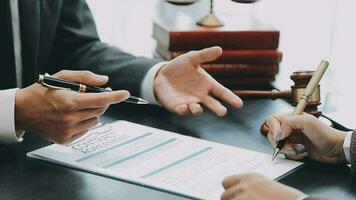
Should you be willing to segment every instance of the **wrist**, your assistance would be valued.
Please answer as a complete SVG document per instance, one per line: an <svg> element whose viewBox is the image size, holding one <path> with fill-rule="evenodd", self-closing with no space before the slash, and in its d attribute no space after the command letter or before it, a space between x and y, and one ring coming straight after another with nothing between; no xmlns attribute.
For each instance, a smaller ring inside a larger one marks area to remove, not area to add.
<svg viewBox="0 0 356 200"><path fill-rule="evenodd" d="M347 162L346 156L344 150L344 143L346 135L346 132L340 131L336 131L336 133L334 135L334 147L336 155L336 156L338 163L342 163Z"/></svg>
<svg viewBox="0 0 356 200"><path fill-rule="evenodd" d="M20 89L16 91L15 102L15 129L17 136L22 135L25 129L23 124L22 113L25 112L23 109L24 102L26 102L25 99L25 93L24 89Z"/></svg>
<svg viewBox="0 0 356 200"><path fill-rule="evenodd" d="M157 69L153 82L153 93L154 97L157 101L159 104L159 99L158 95L161 89L161 88L160 85L161 87L160 81L159 79L163 76L165 76L165 71L164 73L166 66L167 63L165 63L158 69Z"/></svg>
<svg viewBox="0 0 356 200"><path fill-rule="evenodd" d="M156 93L157 88L157 77L159 70L167 63L165 62L160 62L151 67L146 74L141 84L141 91L140 93L142 98L150 102L150 104L156 105L160 105L159 101L158 101Z"/></svg>

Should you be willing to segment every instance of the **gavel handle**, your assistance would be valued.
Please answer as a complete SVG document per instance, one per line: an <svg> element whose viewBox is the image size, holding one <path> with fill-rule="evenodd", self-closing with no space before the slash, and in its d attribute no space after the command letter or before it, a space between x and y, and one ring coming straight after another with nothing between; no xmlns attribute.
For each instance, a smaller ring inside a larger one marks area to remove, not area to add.
<svg viewBox="0 0 356 200"><path fill-rule="evenodd" d="M291 91L281 91L275 90L267 91L241 90L236 90L232 92L241 98L246 99L291 99Z"/></svg>

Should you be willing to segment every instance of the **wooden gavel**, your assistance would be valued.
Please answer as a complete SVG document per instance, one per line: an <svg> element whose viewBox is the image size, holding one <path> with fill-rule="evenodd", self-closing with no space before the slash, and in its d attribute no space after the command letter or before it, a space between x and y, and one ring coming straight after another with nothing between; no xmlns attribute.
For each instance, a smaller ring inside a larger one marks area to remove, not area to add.
<svg viewBox="0 0 356 200"><path fill-rule="evenodd" d="M307 86L309 82L313 75L314 71L298 71L293 73L290 77L294 83L290 90L282 91L274 90L268 91L246 90L239 90L233 91L235 94L244 99L285 99L291 101L293 106L297 105ZM305 112L315 116L320 117L322 113L318 110L318 106L321 104L320 99L320 85L318 85L304 111ZM260 130L262 134L267 135L269 128L263 123Z"/></svg>
<svg viewBox="0 0 356 200"><path fill-rule="evenodd" d="M242 99L285 99L291 101L292 105L296 106L300 98L303 94L306 87L313 75L314 71L298 71L293 73L290 77L294 83L290 90L282 91L274 90L268 91L246 90L240 90L232 91ZM317 117L319 117L322 113L318 110L318 106L321 104L320 99L320 84L313 94L310 101L304 111Z"/></svg>

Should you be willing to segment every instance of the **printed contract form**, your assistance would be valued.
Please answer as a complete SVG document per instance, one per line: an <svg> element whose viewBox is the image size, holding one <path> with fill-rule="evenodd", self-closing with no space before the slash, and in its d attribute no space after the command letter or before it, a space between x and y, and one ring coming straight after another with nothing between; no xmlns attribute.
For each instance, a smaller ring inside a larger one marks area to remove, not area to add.
<svg viewBox="0 0 356 200"><path fill-rule="evenodd" d="M260 173L271 179L276 179L299 167L303 163L282 159L271 162L271 155L212 142L178 134L125 121L118 121L93 129L81 138L69 145L60 145L54 144L28 153L28 156L52 162L85 171L165 191L197 199L219 199L223 189L221 184L225 176L241 173L252 172Z"/></svg>

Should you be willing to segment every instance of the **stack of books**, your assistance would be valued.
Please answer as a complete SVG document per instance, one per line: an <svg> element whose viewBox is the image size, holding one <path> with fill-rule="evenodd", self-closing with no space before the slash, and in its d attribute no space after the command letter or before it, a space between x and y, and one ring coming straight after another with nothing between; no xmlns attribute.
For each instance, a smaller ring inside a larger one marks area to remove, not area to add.
<svg viewBox="0 0 356 200"><path fill-rule="evenodd" d="M166 21L155 21L153 27L153 36L157 42L155 53L155 57L167 60L173 59L192 50L197 50L208 47L215 46L219 46L223 48L223 53L221 57L214 61L202 64L203 68L218 81L225 86L233 90L237 89L268 85L275 80L275 76L279 73L279 64L282 59L282 53L278 51L279 39L279 31L267 26L259 24L255 25L248 23L231 26L226 26L219 28L200 27L194 24L188 25L181 27Z"/></svg>

